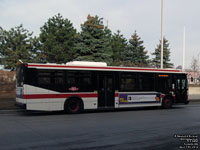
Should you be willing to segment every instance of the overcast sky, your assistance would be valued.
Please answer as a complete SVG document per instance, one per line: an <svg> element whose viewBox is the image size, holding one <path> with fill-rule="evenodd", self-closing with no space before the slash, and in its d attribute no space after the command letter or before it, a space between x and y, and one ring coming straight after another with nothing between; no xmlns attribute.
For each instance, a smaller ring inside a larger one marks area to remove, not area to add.
<svg viewBox="0 0 200 150"><path fill-rule="evenodd" d="M80 25L85 21L88 14L97 15L104 18L104 24L108 19L108 25L114 34L118 29L128 40L134 32L136 30L141 38L144 42L144 45L150 54L155 50L156 46L159 42L161 35L161 0L0 0L0 26L8 31L12 27L14 27L23 24L25 28L32 32L37 36L40 32L40 28L47 20L49 18L59 13L65 18L69 19L77 30L80 31ZM169 40L171 51L171 60L175 65L175 67L182 64L183 33L184 25L186 28L186 67L189 68L193 57L200 55L200 0L164 0L164 31L166 39Z"/></svg>

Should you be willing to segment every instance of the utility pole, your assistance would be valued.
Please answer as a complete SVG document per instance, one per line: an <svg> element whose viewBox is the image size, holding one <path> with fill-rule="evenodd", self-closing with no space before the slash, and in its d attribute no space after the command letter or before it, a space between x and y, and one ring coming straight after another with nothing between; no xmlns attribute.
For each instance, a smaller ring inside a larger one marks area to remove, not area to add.
<svg viewBox="0 0 200 150"><path fill-rule="evenodd" d="M160 64L161 62L160 66L162 70L163 68L163 51L164 37L164 0L161 0L161 61Z"/></svg>

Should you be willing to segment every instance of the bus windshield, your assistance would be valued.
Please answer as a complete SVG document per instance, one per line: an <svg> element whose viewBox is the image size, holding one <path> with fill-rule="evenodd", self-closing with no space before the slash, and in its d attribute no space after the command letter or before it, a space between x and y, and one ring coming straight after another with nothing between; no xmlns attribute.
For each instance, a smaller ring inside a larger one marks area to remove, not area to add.
<svg viewBox="0 0 200 150"><path fill-rule="evenodd" d="M16 71L16 77L17 87L22 87L23 86L24 78L24 65L18 65Z"/></svg>

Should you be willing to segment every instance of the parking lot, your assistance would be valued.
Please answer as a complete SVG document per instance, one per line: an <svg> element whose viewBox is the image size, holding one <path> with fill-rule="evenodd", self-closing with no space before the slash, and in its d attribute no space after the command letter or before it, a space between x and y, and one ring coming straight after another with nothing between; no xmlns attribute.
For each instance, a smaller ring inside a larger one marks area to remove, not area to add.
<svg viewBox="0 0 200 150"><path fill-rule="evenodd" d="M90 111L74 115L64 114L60 112L47 113L41 112L8 111L0 112L0 141L1 149L17 149L21 150L26 149L73 149L97 150L124 149L128 150L137 149L180 149L183 144L193 144L193 148L197 148L199 145L200 129L200 103L192 103L188 105L181 105L175 106L171 109L148 108L123 110L97 111ZM186 139L190 137L194 141L192 142Z"/></svg>

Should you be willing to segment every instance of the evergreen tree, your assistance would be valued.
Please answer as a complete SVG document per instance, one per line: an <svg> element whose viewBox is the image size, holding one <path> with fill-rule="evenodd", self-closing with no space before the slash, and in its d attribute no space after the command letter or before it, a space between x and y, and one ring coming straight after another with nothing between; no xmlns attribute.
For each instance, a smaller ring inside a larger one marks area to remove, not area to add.
<svg viewBox="0 0 200 150"><path fill-rule="evenodd" d="M4 34L3 39L1 36L0 47L0 53L3 58L4 58L3 61L6 69L7 68L15 68L17 63L19 59L26 63L35 61L40 57L38 57L36 52L37 50L37 41L35 37L33 39L32 37L32 33L31 33L27 30L23 28L23 25L21 25L14 28L12 28L8 31L3 31Z"/></svg>
<svg viewBox="0 0 200 150"><path fill-rule="evenodd" d="M6 36L5 33L4 29L1 27L0 28L0 45L2 45ZM1 53L3 51L0 51L0 55Z"/></svg>
<svg viewBox="0 0 200 150"><path fill-rule="evenodd" d="M138 37L136 30L135 32L132 36L132 37L129 41L129 43L126 50L124 56L125 54L125 63L132 66L136 66L145 67L149 65L149 56L147 54L147 50L146 52L144 45L143 47L143 42L139 36Z"/></svg>
<svg viewBox="0 0 200 150"><path fill-rule="evenodd" d="M3 44L5 40L4 40L6 36L5 37L5 32L1 26L0 28L0 65L3 65L4 61L3 60L3 49L1 49Z"/></svg>
<svg viewBox="0 0 200 150"><path fill-rule="evenodd" d="M164 37L163 48L163 68L172 68L173 66L172 62L171 64L170 61L170 50L168 40L167 41ZM160 68L161 52L161 39L159 45L157 45L157 48L156 48L154 53L151 54L155 56L154 57L152 60L153 66L159 68Z"/></svg>
<svg viewBox="0 0 200 150"><path fill-rule="evenodd" d="M104 46L105 53L107 54L105 61L106 62L110 65L112 64L113 60L112 55L113 57L112 44L112 33L110 29L106 26L104 29L104 38L102 39L104 43L105 48ZM112 58L109 58L110 57Z"/></svg>
<svg viewBox="0 0 200 150"><path fill-rule="evenodd" d="M114 35L112 37L112 44L111 42L112 46L113 55L112 59L113 57L113 61L112 65L118 65L122 64L122 61L127 59L125 58L124 57L124 51L126 50L127 46L127 41L120 32L118 29L116 34L115 32Z"/></svg>
<svg viewBox="0 0 200 150"><path fill-rule="evenodd" d="M74 47L75 43L76 35L76 31L73 26L71 22L67 19L64 19L59 13L58 15L54 16L47 21L41 28L40 39L41 47L41 51L46 62L57 63L65 63L70 61L73 60L75 53Z"/></svg>
<svg viewBox="0 0 200 150"><path fill-rule="evenodd" d="M102 19L97 16L93 17L93 16L88 15L87 20L81 26L82 31L79 33L78 37L78 41L76 45L77 54L76 59L77 60L86 61L105 62L109 64L113 63L112 62L112 51L110 41L111 32L108 28L104 27Z"/></svg>

